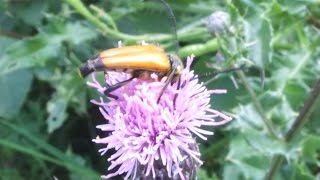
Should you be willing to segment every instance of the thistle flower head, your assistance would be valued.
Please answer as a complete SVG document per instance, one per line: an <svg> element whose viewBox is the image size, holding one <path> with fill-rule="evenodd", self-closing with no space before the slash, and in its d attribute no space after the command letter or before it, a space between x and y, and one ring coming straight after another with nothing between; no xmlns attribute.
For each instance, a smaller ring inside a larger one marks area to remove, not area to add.
<svg viewBox="0 0 320 180"><path fill-rule="evenodd" d="M166 77L159 80L156 74L152 74L150 80L133 79L130 83L112 92L118 99L113 99L105 100L106 97L101 97L99 101L92 100L93 103L99 106L100 111L106 120L105 124L99 125L96 127L107 133L105 137L98 137L92 141L96 143L105 144L106 146L98 151L103 155L110 149L115 149L116 151L108 160L112 165L107 169L112 172L102 178L108 178L119 175L124 174L125 178L156 177L188 179L196 174L196 170L202 163L195 136L205 140L207 135L212 135L213 132L202 129L203 126L216 126L224 124L230 121L232 118L210 107L210 96L222 93L226 93L226 90L207 90L190 69L193 58L193 55L187 59L187 64L180 77L180 85L176 82L169 85L161 97L159 104L157 101L159 93L164 85ZM114 84L130 78L130 74L115 72L107 72L106 80L103 84ZM88 85L95 88L102 94L106 87L102 85L95 79L94 73L92 76L92 82L88 82Z"/></svg>

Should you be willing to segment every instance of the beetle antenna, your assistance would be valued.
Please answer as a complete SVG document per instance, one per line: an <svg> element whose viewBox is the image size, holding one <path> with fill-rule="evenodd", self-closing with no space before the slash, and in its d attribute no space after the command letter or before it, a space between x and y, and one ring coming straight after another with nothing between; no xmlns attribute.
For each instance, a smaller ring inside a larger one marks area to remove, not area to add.
<svg viewBox="0 0 320 180"><path fill-rule="evenodd" d="M173 11L169 5L166 1L167 0L159 0L165 8L167 12L169 18L171 22L171 24L174 34L174 38L176 46L176 50L175 50L177 55L178 55L179 49L179 44L177 32L176 19L174 14Z"/></svg>
<svg viewBox="0 0 320 180"><path fill-rule="evenodd" d="M250 67L246 67L246 65L242 65L239 67L237 67L223 70L219 71L211 72L203 74L197 75L199 76L195 78L201 78L210 76L213 77L219 74L223 74L228 73L235 71L248 69Z"/></svg>

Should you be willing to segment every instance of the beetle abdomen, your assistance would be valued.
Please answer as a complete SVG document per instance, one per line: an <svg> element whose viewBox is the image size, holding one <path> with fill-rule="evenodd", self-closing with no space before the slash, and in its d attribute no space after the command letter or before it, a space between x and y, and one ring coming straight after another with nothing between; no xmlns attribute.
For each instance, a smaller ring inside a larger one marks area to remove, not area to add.
<svg viewBox="0 0 320 180"><path fill-rule="evenodd" d="M158 72L162 72L170 70L171 64L170 66L170 61L168 57L165 53L153 52L141 52L137 53L133 52L135 53L131 53L119 55L111 57L100 57L103 64L106 69L106 70L113 69L125 69L142 70Z"/></svg>
<svg viewBox="0 0 320 180"><path fill-rule="evenodd" d="M137 70L154 72L158 73L161 72L166 73L171 70L171 63L169 58L162 48L155 45L137 45L135 46L131 46L109 49L101 52L96 58L88 60L80 69L80 76L84 77L91 73L95 71L112 71L125 72L130 73Z"/></svg>

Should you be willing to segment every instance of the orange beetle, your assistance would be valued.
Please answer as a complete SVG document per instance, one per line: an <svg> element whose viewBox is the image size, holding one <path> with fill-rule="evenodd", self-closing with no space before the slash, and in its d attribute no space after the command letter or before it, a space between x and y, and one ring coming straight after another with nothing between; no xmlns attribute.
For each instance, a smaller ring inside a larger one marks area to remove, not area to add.
<svg viewBox="0 0 320 180"><path fill-rule="evenodd" d="M95 71L114 71L130 73L132 74L132 77L122 82L109 86L104 92L105 95L111 97L118 98L110 93L115 90L126 84L135 78L149 78L151 73L156 73L160 78L164 76L168 76L165 82L164 86L159 93L158 102L164 91L170 82L175 82L178 80L183 69L183 64L179 57L175 55L167 55L162 47L154 45L135 45L131 46L114 48L103 51L96 57L87 61L87 63L83 64L80 68L80 75L84 77L91 73ZM175 17L173 11L165 0L159 0L166 9L169 15L170 15L169 20L170 18L173 27L176 45L176 54L178 54L179 43L177 38L176 23ZM178 81L179 85L181 83Z"/></svg>
<svg viewBox="0 0 320 180"><path fill-rule="evenodd" d="M110 93L115 90L126 84L135 78L149 78L151 73L156 73L160 78L164 76L168 76L164 86L160 92L158 99L159 102L161 96L166 88L170 82L175 82L180 75L183 68L183 63L177 56L173 55L167 55L164 50L164 49L158 46L149 44L151 45L136 45L124 47L114 48L103 51L96 57L87 61L87 63L83 64L80 68L80 75L84 77L91 73L95 71L114 71L130 73L132 74L132 77L122 82L112 85L105 90L104 94L110 97L117 98Z"/></svg>

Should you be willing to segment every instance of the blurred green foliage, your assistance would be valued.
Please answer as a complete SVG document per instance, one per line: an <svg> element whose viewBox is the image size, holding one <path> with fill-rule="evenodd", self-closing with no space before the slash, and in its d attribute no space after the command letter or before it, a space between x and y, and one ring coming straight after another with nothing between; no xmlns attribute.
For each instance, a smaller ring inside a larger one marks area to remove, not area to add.
<svg viewBox="0 0 320 180"><path fill-rule="evenodd" d="M198 60L193 69L199 73L216 71L243 65L250 67L245 71L241 71L230 74L220 74L213 79L209 77L203 79L209 89L218 88L228 89L228 94L212 97L212 107L230 113L234 118L233 122L224 128L214 129L215 135L205 142L201 142L202 158L205 162L199 173L199 179L320 179L320 124L318 120L320 104L316 97L298 126L293 126L314 85L320 77L320 0L291 1L287 0L262 1L258 0L222 1L196 0L192 1L168 0L176 15L179 41L181 46L179 54L184 59L193 52ZM66 0L62 1L22 0L0 0L0 122L0 179L99 179L100 174L106 174L108 154L101 158L97 152L99 148L90 141L97 135L95 126L104 122L96 107L89 103L90 99L97 98L97 94L85 85L86 81L78 76L77 69L80 64L101 50L116 46L118 41L122 41L125 45L136 44L145 41L159 44L169 52L173 52L175 47L171 24L163 7L155 1L132 1ZM219 9L229 13L231 22L226 33L211 36L207 31L206 22L209 15ZM287 132L293 132L291 137Z"/></svg>

